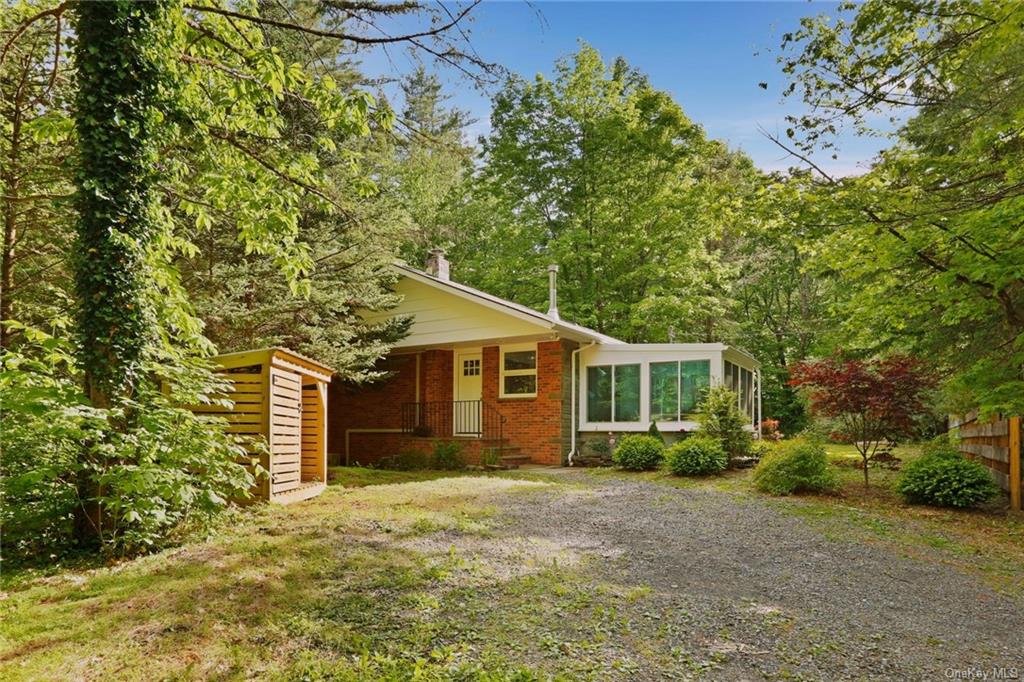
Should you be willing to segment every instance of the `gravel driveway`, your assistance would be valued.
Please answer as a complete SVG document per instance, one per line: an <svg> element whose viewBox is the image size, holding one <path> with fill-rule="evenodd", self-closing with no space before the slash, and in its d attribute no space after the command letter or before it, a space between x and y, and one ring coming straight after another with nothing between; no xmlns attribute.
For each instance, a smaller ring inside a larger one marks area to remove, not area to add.
<svg viewBox="0 0 1024 682"><path fill-rule="evenodd" d="M706 489L685 489L561 469L556 476L573 487L522 498L502 505L507 521L500 532L572 548L588 557L587 570L594 579L618 585L650 586L643 601L628 616L635 631L667 634L678 659L689 665L676 671L642 666L622 674L622 680L696 676L719 680L774 679L979 679L997 667L1024 680L1024 603L993 591L975 577L960 573L933 558L910 558L884 546L845 538L840 527L826 530L797 515L786 514L768 500Z"/></svg>

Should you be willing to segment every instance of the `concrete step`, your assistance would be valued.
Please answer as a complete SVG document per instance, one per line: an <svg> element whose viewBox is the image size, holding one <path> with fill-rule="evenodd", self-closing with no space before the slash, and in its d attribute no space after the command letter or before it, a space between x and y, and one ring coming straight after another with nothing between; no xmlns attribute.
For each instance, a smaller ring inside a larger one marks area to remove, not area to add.
<svg viewBox="0 0 1024 682"><path fill-rule="evenodd" d="M529 455L523 454L514 454L512 455L505 455L500 458L501 463L508 466L516 468L521 465L530 463L531 459Z"/></svg>

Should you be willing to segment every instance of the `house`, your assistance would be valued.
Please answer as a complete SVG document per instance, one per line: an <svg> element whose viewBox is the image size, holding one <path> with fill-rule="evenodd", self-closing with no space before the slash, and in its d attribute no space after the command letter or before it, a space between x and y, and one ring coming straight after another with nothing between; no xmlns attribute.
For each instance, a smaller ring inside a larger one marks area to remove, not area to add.
<svg viewBox="0 0 1024 682"><path fill-rule="evenodd" d="M545 314L453 281L443 251L433 250L425 270L396 263L402 304L385 313L366 313L369 322L392 316L411 316L411 331L379 365L388 377L376 383L354 387L335 379L330 387L328 448L332 463L371 464L394 454L411 450L430 451L438 440L459 440L468 462L501 458L507 463L564 464L586 455L588 447L595 452L607 451L609 439L629 432L646 432L653 420L667 438L698 428L693 415L702 388L723 383L734 390L753 431L760 420L759 362L743 351L720 343L631 344L561 319L557 311L556 266L549 266L550 308Z"/></svg>

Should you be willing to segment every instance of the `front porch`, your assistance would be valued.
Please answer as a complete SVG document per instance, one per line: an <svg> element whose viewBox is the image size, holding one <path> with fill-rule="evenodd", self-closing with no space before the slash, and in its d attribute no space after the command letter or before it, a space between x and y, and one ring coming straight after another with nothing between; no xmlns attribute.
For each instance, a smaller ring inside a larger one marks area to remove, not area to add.
<svg viewBox="0 0 1024 682"><path fill-rule="evenodd" d="M329 420L329 456L333 464L377 464L402 452L430 452L439 441L457 441L462 447L462 455L467 464L499 464L510 466L529 464L561 465L569 451L569 357L575 344L559 340L516 343L429 349L394 353L380 363L380 369L388 375L383 381L363 386L344 385L336 380L331 387L331 412Z"/></svg>

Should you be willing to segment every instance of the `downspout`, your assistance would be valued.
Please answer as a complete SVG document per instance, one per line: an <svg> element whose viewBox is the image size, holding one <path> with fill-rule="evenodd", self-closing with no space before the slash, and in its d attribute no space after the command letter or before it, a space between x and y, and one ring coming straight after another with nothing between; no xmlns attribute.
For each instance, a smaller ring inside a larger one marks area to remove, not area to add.
<svg viewBox="0 0 1024 682"><path fill-rule="evenodd" d="M761 439L762 435L760 425L763 420L762 407L762 397L761 374L760 369L756 370L757 388L757 409L754 427L755 431L755 439Z"/></svg>
<svg viewBox="0 0 1024 682"><path fill-rule="evenodd" d="M576 444L577 436L576 421L578 408L576 399L577 371L577 355L586 348L590 348L596 345L597 341L591 341L587 346L578 348L571 353L571 398L570 402L571 416L571 443L570 452L568 456L568 465L573 467L573 459L578 450Z"/></svg>

